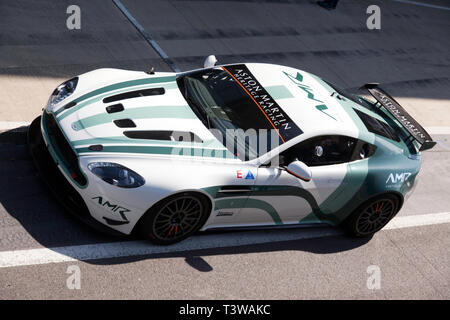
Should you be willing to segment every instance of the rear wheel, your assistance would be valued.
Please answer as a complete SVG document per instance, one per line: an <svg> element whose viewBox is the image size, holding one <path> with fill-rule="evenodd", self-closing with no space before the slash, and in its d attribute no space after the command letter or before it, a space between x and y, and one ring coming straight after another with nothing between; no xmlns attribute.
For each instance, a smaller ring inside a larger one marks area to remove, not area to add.
<svg viewBox="0 0 450 320"><path fill-rule="evenodd" d="M359 237L365 237L370 236L380 230L397 214L399 207L399 199L395 196L390 194L386 194L370 200L361 205L348 219L346 225L348 231L353 235Z"/></svg>
<svg viewBox="0 0 450 320"><path fill-rule="evenodd" d="M154 243L165 245L176 243L188 237L199 230L206 221L208 215L209 203L206 197L190 193L182 193L168 198L157 204L149 210L143 218L138 227L138 231L140 235L148 239Z"/></svg>

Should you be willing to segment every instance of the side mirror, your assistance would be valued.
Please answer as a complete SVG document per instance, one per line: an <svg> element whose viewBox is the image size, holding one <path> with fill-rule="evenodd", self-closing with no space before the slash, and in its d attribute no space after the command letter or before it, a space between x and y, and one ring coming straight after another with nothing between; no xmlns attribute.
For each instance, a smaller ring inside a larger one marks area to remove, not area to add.
<svg viewBox="0 0 450 320"><path fill-rule="evenodd" d="M296 177L304 181L310 181L312 177L312 173L309 167L304 163L300 161L297 160L292 162L287 166L286 171Z"/></svg>
<svg viewBox="0 0 450 320"><path fill-rule="evenodd" d="M214 56L216 55L210 55L205 59L204 64L204 68L209 68L214 67L217 61L216 57Z"/></svg>

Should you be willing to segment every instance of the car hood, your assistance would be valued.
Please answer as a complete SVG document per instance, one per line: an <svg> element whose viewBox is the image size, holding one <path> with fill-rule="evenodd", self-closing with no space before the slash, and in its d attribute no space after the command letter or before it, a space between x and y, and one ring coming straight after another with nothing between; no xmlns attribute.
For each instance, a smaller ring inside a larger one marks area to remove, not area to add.
<svg viewBox="0 0 450 320"><path fill-rule="evenodd" d="M175 147L178 153L180 148L195 149L218 150L225 154L226 150L197 117L185 100L176 83L176 75L172 73L158 73L151 76L141 72L133 72L123 71L122 76L111 81L94 84L92 78L92 74L80 75L79 80L79 85L70 99L64 100L53 113L66 138L78 155L98 153L172 154ZM179 141L181 135L185 141ZM118 71L111 73L116 75Z"/></svg>

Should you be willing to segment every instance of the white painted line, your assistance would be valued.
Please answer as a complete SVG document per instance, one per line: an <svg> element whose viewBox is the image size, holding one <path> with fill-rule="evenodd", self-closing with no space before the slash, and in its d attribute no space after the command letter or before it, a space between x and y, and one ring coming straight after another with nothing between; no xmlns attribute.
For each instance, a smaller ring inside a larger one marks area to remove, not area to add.
<svg viewBox="0 0 450 320"><path fill-rule="evenodd" d="M14 122L4 121L0 121L0 130L10 130L25 126L29 126L31 124L28 122Z"/></svg>
<svg viewBox="0 0 450 320"><path fill-rule="evenodd" d="M120 0L112 0L113 2L138 31L160 56L169 66L173 71L177 73L181 71L175 64L158 44L157 42L153 40L146 30L143 27L131 14L121 2Z"/></svg>
<svg viewBox="0 0 450 320"><path fill-rule="evenodd" d="M296 229L292 229L291 232L284 232L281 230L273 230L249 232L241 232L234 234L229 233L194 236L174 245L168 246L156 246L147 241L136 241L94 244L86 245L36 249L7 251L0 252L0 268L63 262L74 261L81 260L81 261L145 255L165 253L171 253L183 251L237 246L281 241L307 239L337 235L342 234L342 230L329 228L321 228L320 230Z"/></svg>
<svg viewBox="0 0 450 320"><path fill-rule="evenodd" d="M446 145L446 144L439 140L435 140L437 143L439 145L443 148L447 150L450 150L450 147Z"/></svg>
<svg viewBox="0 0 450 320"><path fill-rule="evenodd" d="M383 229L384 230L398 229L402 228L422 226L438 224L446 223L450 223L450 212L444 212L440 213L429 214L417 215L413 215L403 216L397 217L390 221Z"/></svg>
<svg viewBox="0 0 450 320"><path fill-rule="evenodd" d="M337 228L300 229L270 230L247 232L202 235L192 237L175 245L167 246L155 246L146 241L137 241L91 244L87 245L7 251L0 252L0 268L57 263L73 261L85 261L97 259L104 259L166 253L174 253L184 251L214 248L218 248L275 242L320 238L344 234L342 230ZM382 230L388 230L446 223L450 223L450 212L396 217Z"/></svg>
<svg viewBox="0 0 450 320"><path fill-rule="evenodd" d="M450 7L439 6L426 3L414 1L404 0L393 0L393 1L402 3L418 5L418 6L422 6L432 8L444 10L450 11Z"/></svg>
<svg viewBox="0 0 450 320"><path fill-rule="evenodd" d="M440 134L445 135L450 134L450 126L431 126L423 128L430 134Z"/></svg>

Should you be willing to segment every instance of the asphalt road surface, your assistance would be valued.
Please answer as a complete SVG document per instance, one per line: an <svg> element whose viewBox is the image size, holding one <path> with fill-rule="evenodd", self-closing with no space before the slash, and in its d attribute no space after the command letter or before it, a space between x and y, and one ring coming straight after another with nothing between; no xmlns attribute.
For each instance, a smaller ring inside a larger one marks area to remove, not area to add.
<svg viewBox="0 0 450 320"><path fill-rule="evenodd" d="M205 233L171 247L158 247L135 239L109 237L92 230L70 217L55 201L38 177L28 153L25 138L26 125L40 113L54 87L67 78L100 67L147 70L152 66L161 71L171 71L171 67L140 33L113 1L77 1L81 11L81 30L68 30L66 25L68 1L19 1L0 1L0 178L0 299L85 299L89 298L192 299L450 299L450 293L450 39L450 3L446 1L340 1L337 10L327 11L317 6L314 1L152 1L124 0L120 2L177 67L183 71L200 67L206 55L215 54L220 63L241 62L263 62L284 64L312 72L353 91L366 82L380 82L439 142L435 148L424 153L420 181L413 194L390 225L370 239L354 239L346 236L338 229L324 228ZM374 3L381 8L381 30L368 30L366 8ZM80 289L69 289L67 283L72 266L77 266L81 273ZM379 286L370 286L373 270L379 270Z"/></svg>

